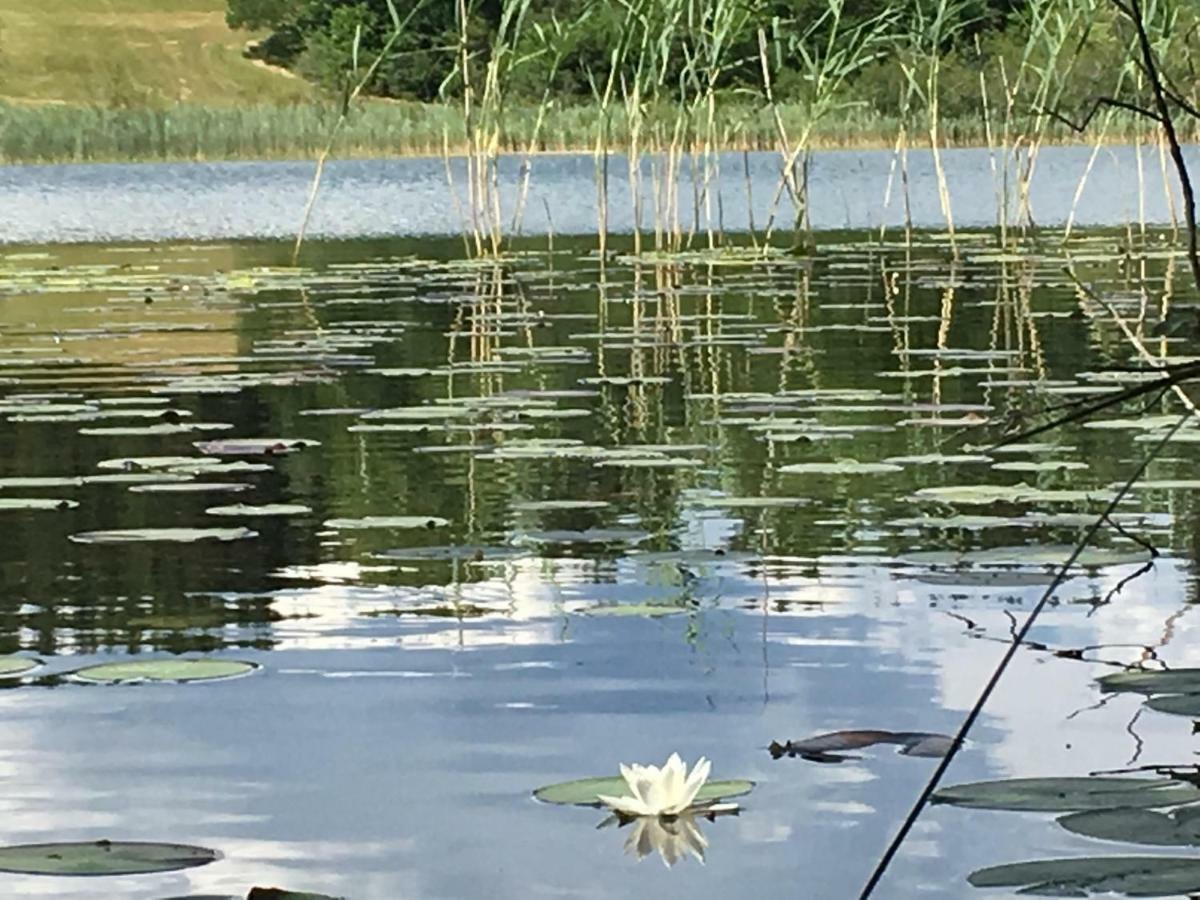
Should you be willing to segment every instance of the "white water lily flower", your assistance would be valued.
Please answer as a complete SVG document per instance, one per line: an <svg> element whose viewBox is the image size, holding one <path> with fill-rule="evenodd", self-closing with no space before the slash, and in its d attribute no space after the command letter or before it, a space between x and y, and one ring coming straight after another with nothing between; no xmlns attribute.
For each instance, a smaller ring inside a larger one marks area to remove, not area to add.
<svg viewBox="0 0 1200 900"><path fill-rule="evenodd" d="M638 817L633 824L632 829L625 843L626 853L640 860L656 851L668 868L690 855L703 864L708 842L702 834L694 815L684 814L674 818L650 817Z"/></svg>
<svg viewBox="0 0 1200 900"><path fill-rule="evenodd" d="M688 775L686 766L677 753L673 753L663 767L621 764L620 771L632 796L615 797L599 795L597 799L620 814L632 817L671 816L680 814L691 806L698 792L707 780L711 766L710 762L701 756Z"/></svg>

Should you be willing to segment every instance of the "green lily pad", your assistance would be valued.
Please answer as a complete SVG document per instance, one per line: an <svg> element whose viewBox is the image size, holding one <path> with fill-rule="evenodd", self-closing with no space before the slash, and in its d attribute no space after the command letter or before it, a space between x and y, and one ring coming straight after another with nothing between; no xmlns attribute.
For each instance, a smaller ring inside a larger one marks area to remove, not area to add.
<svg viewBox="0 0 1200 900"><path fill-rule="evenodd" d="M307 892L298 892L276 888L253 887L244 900L345 900L345 898L330 895Z"/></svg>
<svg viewBox="0 0 1200 900"><path fill-rule="evenodd" d="M1103 692L1130 692L1144 694L1181 694L1200 693L1200 668L1182 668L1184 669L1144 671L1128 671L1107 675L1097 680Z"/></svg>
<svg viewBox="0 0 1200 900"><path fill-rule="evenodd" d="M102 876L143 874L166 872L205 865L221 858L218 852L203 847L164 843L95 841L91 842L30 844L0 847L0 872L37 875Z"/></svg>
<svg viewBox="0 0 1200 900"><path fill-rule="evenodd" d="M74 677L89 682L112 684L126 682L192 682L231 678L249 673L259 667L253 663L227 659L187 659L167 658L102 664L86 667L73 673Z"/></svg>
<svg viewBox="0 0 1200 900"><path fill-rule="evenodd" d="M150 457L127 457L107 459L97 463L97 468L108 470L137 471L152 469L171 469L177 467L200 465L219 465L219 460L201 457L185 456L152 456Z"/></svg>
<svg viewBox="0 0 1200 900"><path fill-rule="evenodd" d="M310 507L299 504L281 504L256 505L248 504L238 504L210 507L205 510L205 514L220 516L287 516L307 514L313 512Z"/></svg>
<svg viewBox="0 0 1200 900"><path fill-rule="evenodd" d="M1034 861L989 867L970 873L967 882L976 887L1024 888L1018 892L1023 895L1061 897L1080 897L1108 893L1133 897L1159 897L1191 894L1200 889L1200 859L1180 857L1078 857Z"/></svg>
<svg viewBox="0 0 1200 900"><path fill-rule="evenodd" d="M534 797L542 802L565 805L601 806L598 795L615 796L625 796L629 788L622 776L611 777L597 777L577 780L541 787L533 792ZM695 798L694 803L707 803L745 795L753 789L755 782L747 780L709 781L701 787Z"/></svg>
<svg viewBox="0 0 1200 900"><path fill-rule="evenodd" d="M17 656L0 656L0 678L17 677L41 665L40 660Z"/></svg>
<svg viewBox="0 0 1200 900"><path fill-rule="evenodd" d="M1098 490L1093 491L1040 489L1024 484L1007 486L983 484L979 485L957 485L925 488L917 491L912 498L918 500L929 500L968 505L985 505L999 502L1018 503L1075 503L1091 501L1108 502L1114 497L1112 491Z"/></svg>
<svg viewBox="0 0 1200 900"><path fill-rule="evenodd" d="M511 508L516 511L528 512L602 509L610 505L607 501L593 500L545 500L541 501L529 501L513 503Z"/></svg>
<svg viewBox="0 0 1200 900"><path fill-rule="evenodd" d="M360 518L338 518L327 520L323 523L323 527L337 530L390 529L440 528L450 525L448 520L432 516L367 516Z"/></svg>
<svg viewBox="0 0 1200 900"><path fill-rule="evenodd" d="M0 497L0 511L40 511L63 510L75 508L80 505L77 501L63 499L41 498L6 498Z"/></svg>
<svg viewBox="0 0 1200 900"><path fill-rule="evenodd" d="M854 460L840 460L836 462L821 463L817 462L791 464L780 467L778 471L784 474L845 475L860 475L893 473L902 471L904 467L891 463L882 462L872 463L865 463Z"/></svg>
<svg viewBox="0 0 1200 900"><path fill-rule="evenodd" d="M1143 704L1148 708L1164 713L1187 716L1200 719L1200 694L1158 695L1150 698Z"/></svg>
<svg viewBox="0 0 1200 900"><path fill-rule="evenodd" d="M972 808L1027 811L1064 812L1117 807L1144 808L1174 806L1200 800L1200 788L1189 783L1166 779L1095 777L1029 778L1008 779L962 784L940 790L934 796L934 802Z"/></svg>
<svg viewBox="0 0 1200 900"><path fill-rule="evenodd" d="M808 498L796 497L780 497L758 496L739 497L735 496L716 496L714 497L703 497L693 502L696 507L707 509L760 509L787 508L803 505L809 502Z"/></svg>
<svg viewBox="0 0 1200 900"><path fill-rule="evenodd" d="M1143 809L1120 808L1092 810L1070 814L1057 819L1059 825L1074 833L1103 840L1158 846L1200 846L1200 807L1188 806L1166 813Z"/></svg>
<svg viewBox="0 0 1200 900"><path fill-rule="evenodd" d="M206 540L226 542L258 537L258 533L249 529L243 528L191 528L127 529L85 532L69 535L72 542L89 544L166 542L173 543L190 543Z"/></svg>

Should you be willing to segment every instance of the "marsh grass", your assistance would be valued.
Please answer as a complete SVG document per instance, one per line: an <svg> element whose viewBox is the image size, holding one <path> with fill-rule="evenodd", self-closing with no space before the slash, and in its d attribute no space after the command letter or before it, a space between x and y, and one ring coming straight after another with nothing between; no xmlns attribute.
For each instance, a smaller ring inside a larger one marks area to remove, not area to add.
<svg viewBox="0 0 1200 900"><path fill-rule="evenodd" d="M235 107L182 104L161 109L135 109L76 106L0 106L0 163L120 162L186 160L279 160L312 159L324 146L341 109L335 104L294 104ZM442 155L448 142L449 153L458 156L467 150L461 111L448 105L369 100L354 109L338 133L334 151L338 158L374 158ZM595 103L571 107L547 106L541 126L537 127L538 108L508 106L498 149L505 153L578 152L596 154L598 122L606 121L603 108ZM809 145L814 149L893 149L903 121L855 107L812 127ZM778 151L777 129L771 109L735 96L722 109L737 129L717 129L716 148L724 150ZM1041 144L1129 144L1141 136L1157 142L1152 128L1128 115L1111 111L1101 116L1108 124L1082 137L1061 124L1047 123ZM987 146L982 119L942 119L940 133L943 147ZM609 111L607 147L611 150L628 142L625 119ZM777 108L788 130L799 131L807 120L807 111L797 105L780 103ZM649 106L645 114L651 123L675 123L676 110ZM1181 121L1185 140L1200 141L1200 125ZM924 147L921 135L912 135L906 146Z"/></svg>

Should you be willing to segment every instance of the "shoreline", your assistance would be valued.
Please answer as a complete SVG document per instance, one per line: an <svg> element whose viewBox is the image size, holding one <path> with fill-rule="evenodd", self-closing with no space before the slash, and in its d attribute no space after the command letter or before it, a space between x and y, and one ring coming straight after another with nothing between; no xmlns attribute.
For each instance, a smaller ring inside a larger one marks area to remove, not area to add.
<svg viewBox="0 0 1200 900"><path fill-rule="evenodd" d="M305 104L238 107L183 105L167 108L103 108L62 105L26 106L0 104L0 166L7 168L35 165L257 162L313 162L328 142L335 115L327 105ZM354 111L345 124L329 158L336 160L441 159L466 156L469 148L462 123L456 108L416 104L370 103ZM586 107L557 108L548 118L532 150L534 117L525 110L513 110L506 124L501 156L594 155L599 109ZM817 127L809 143L812 151L895 151L902 124L897 120L856 110L850 115ZM1127 117L1081 134L1056 124L1045 129L1041 146L1101 147L1140 144L1155 155L1160 142L1156 128ZM722 153L781 152L770 109L732 107L725 112L731 125L713 147ZM938 149L990 149L998 154L1003 150L979 120L943 121ZM656 140L674 121L672 110L658 110L647 116L641 147L647 157L664 150L668 142ZM608 154L623 157L628 143L620 116L614 116ZM906 150L929 151L928 130L914 131L910 124ZM804 122L803 109L782 107L785 125ZM1009 140L1028 147L1028 129L1013 128ZM1200 142L1200 125L1193 125L1181 135L1188 143ZM705 146L694 140L683 152L686 158L704 154Z"/></svg>

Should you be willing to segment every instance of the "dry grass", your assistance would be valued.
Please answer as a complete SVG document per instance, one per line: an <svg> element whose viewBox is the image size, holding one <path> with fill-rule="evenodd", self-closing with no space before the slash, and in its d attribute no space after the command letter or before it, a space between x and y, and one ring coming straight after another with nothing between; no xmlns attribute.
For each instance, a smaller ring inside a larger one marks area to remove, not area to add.
<svg viewBox="0 0 1200 900"><path fill-rule="evenodd" d="M284 76L241 57L242 46L254 35L232 31L225 26L223 0L0 0L0 100L25 104L79 104L112 107L160 107L182 102L211 105L288 102L311 99L311 89L302 81Z"/></svg>

